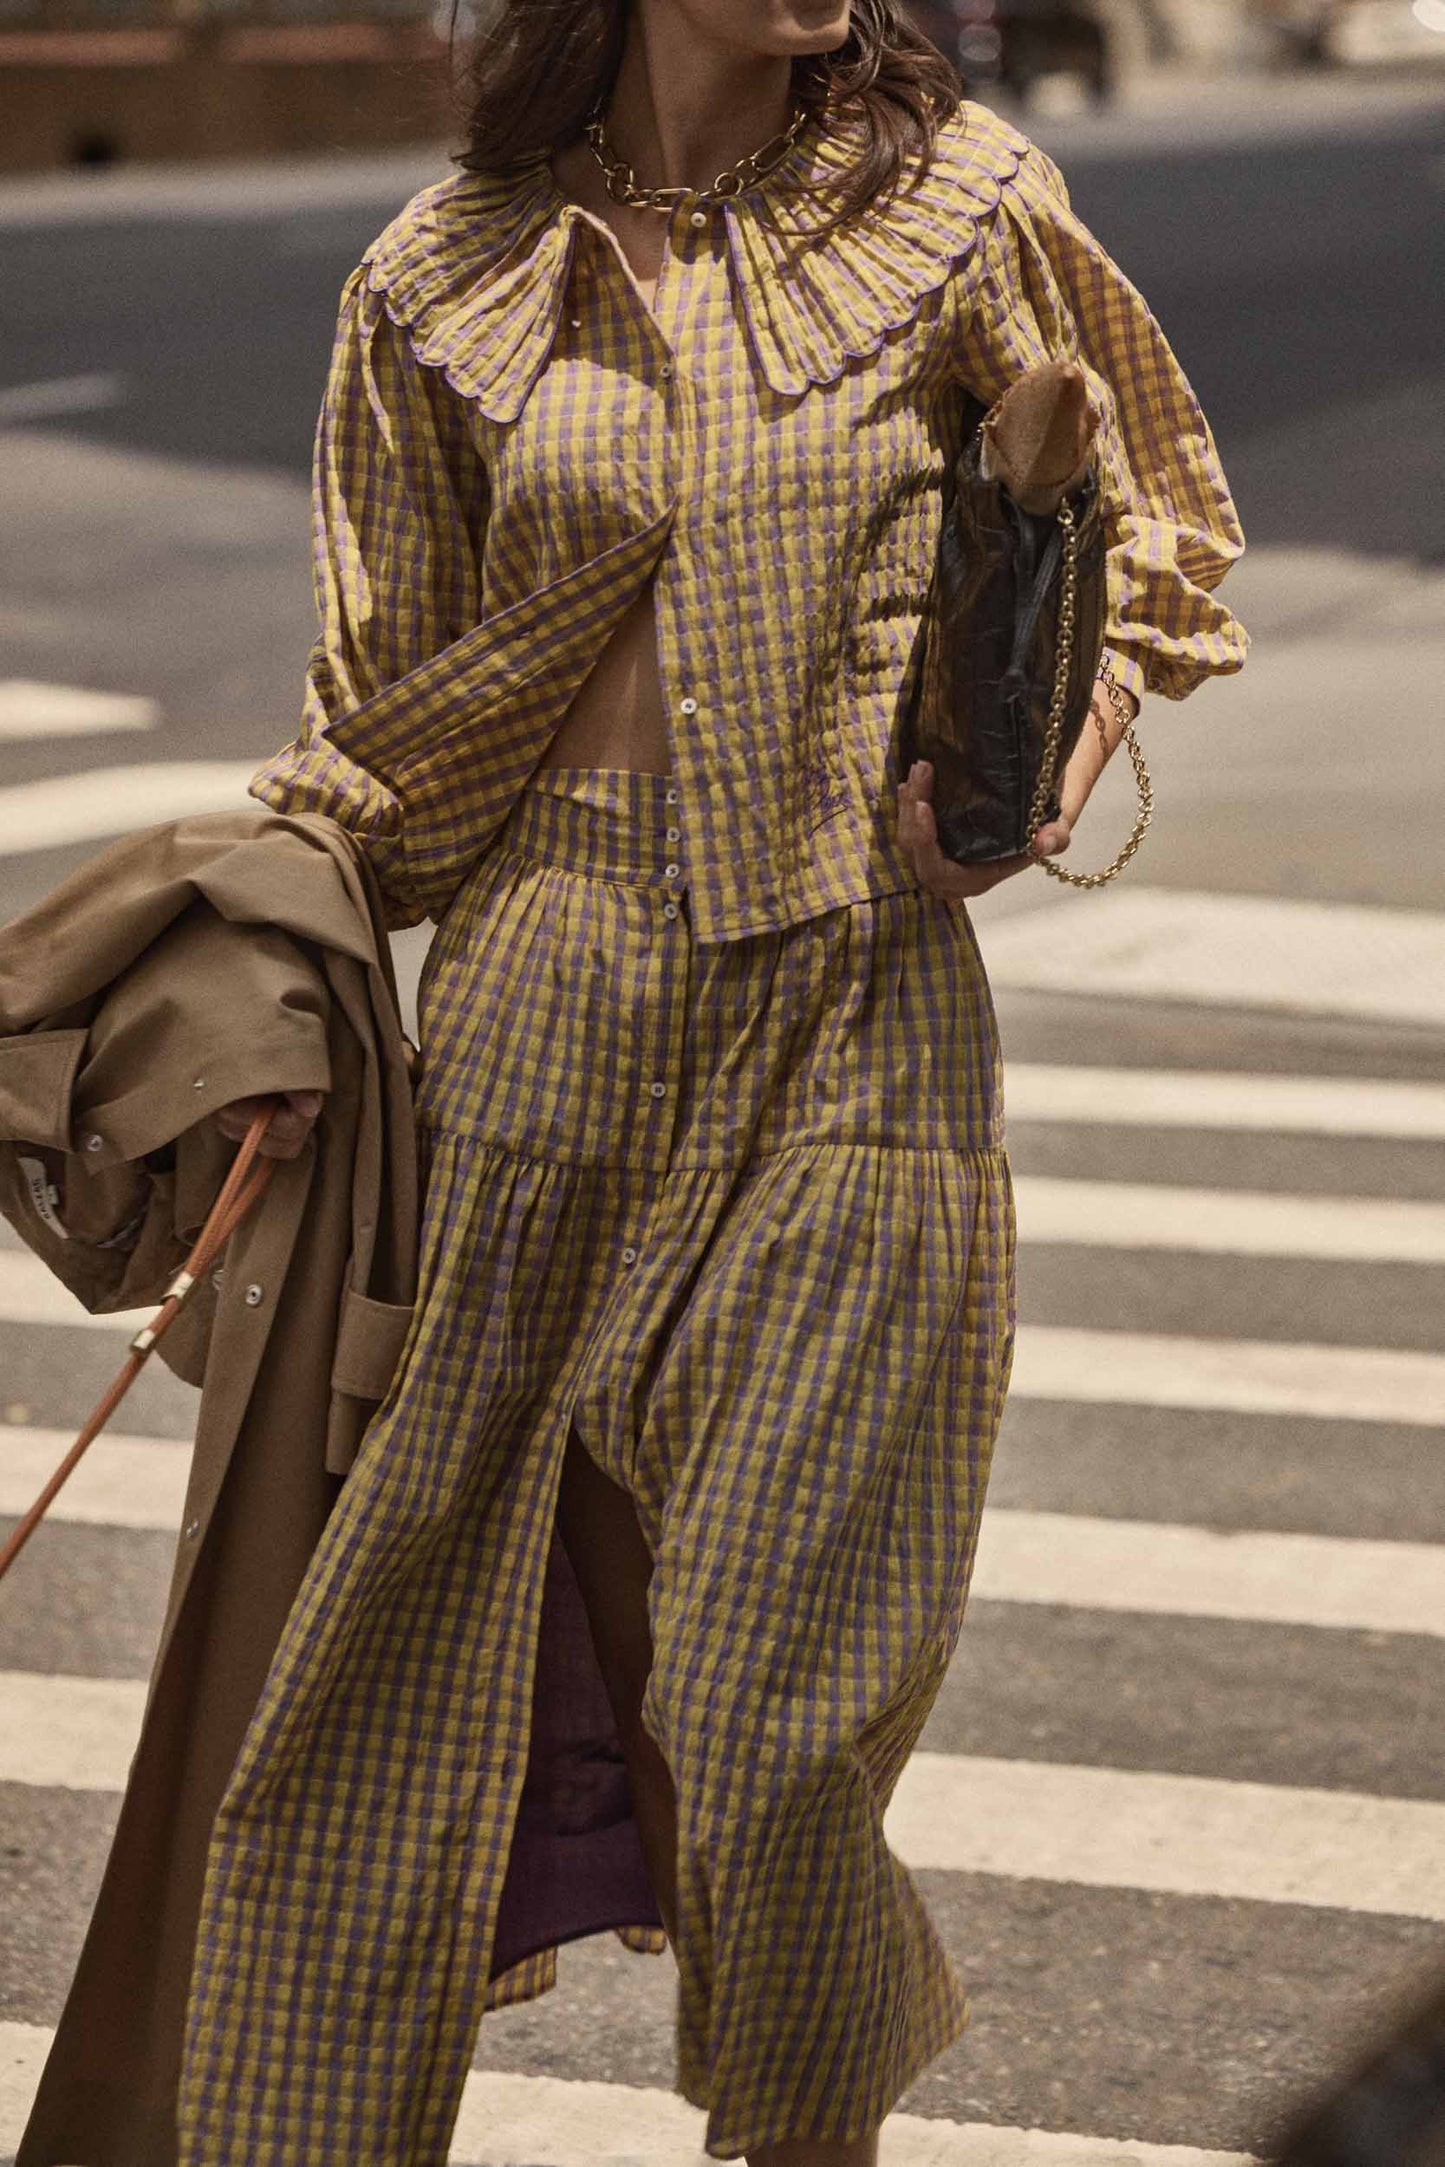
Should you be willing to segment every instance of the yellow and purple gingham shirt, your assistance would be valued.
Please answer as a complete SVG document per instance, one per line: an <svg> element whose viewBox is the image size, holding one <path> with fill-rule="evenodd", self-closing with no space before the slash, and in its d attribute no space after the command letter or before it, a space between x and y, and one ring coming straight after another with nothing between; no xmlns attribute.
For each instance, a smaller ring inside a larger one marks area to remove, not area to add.
<svg viewBox="0 0 1445 2167"><path fill-rule="evenodd" d="M794 171L828 184L858 152L853 123L808 124L777 175L723 205L682 204L668 217L666 258L650 310L606 225L562 194L541 157L500 176L455 175L417 194L346 282L315 452L314 502L318 631L300 735L253 777L251 792L274 809L323 811L350 828L376 870L393 927L438 917L499 828L613 629L654 576L659 664L678 802L676 859L699 940L735 939L916 884L896 841L895 719L921 620L941 519L943 477L958 448L962 384L989 400L1037 360L1067 354L1083 363L1101 419L1111 653L1124 686L1174 699L1244 662L1247 635L1212 592L1244 544L1209 426L1152 313L1072 210L1056 165L987 107L965 100L945 125L923 181L822 242L807 239L822 207L777 188ZM791 232L775 233L758 214L766 194Z"/></svg>

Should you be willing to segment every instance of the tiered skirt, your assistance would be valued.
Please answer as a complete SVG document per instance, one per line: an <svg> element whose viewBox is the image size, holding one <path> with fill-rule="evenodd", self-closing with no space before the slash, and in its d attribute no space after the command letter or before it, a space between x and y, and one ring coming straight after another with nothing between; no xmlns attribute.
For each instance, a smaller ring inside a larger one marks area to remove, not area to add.
<svg viewBox="0 0 1445 2167"><path fill-rule="evenodd" d="M417 1114L426 1186L419 1301L406 1347L310 1564L216 1819L197 1947L180 2107L181 2167L442 2167L484 2011L551 1986L558 1942L610 1926L640 1950L664 1948L631 1814L625 1770L554 1514L568 1428L632 1499L655 1562L648 1596L654 1656L643 1711L678 1796L678 2088L707 2114L706 2149L720 2159L790 2136L845 2137L874 2126L967 2021L966 1996L911 1877L883 1840L882 1815L956 1646L1014 1338L1014 1227L993 1009L967 912L912 888L728 943L695 941L678 867L676 798L666 778L614 769L541 769L438 928L422 974Z"/></svg>

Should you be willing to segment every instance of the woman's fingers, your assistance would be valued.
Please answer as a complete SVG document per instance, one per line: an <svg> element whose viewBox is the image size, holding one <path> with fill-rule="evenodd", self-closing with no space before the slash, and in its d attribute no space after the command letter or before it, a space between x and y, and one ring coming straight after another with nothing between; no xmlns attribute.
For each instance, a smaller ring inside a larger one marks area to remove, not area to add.
<svg viewBox="0 0 1445 2167"><path fill-rule="evenodd" d="M298 1155L323 1103L324 1094L314 1089L239 1098L218 1109L214 1117L223 1134L233 1141L243 1141L258 1112L269 1107L275 1109L258 1148L262 1155L291 1159Z"/></svg>
<svg viewBox="0 0 1445 2167"><path fill-rule="evenodd" d="M960 865L946 856L940 845L931 799L933 778L930 764L918 762L899 787L898 837L923 888L947 901L978 896L1035 863L1035 852L1026 852L975 866ZM1040 829L1035 836L1035 851L1046 855L1068 846L1068 823L1060 821Z"/></svg>

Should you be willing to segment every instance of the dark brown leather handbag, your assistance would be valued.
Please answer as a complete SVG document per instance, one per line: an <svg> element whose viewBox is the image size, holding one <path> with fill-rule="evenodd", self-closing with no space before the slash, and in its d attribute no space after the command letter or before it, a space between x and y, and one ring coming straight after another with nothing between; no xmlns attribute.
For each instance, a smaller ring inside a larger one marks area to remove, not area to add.
<svg viewBox="0 0 1445 2167"><path fill-rule="evenodd" d="M1138 848L1152 813L1152 794L1142 753L1103 652L1106 599L1105 545L1094 444L1097 429L1082 368L1065 360L1026 371L991 408L967 393L962 448L945 485L943 523L913 671L900 713L899 777L918 759L934 767L932 802L942 851L958 863L984 863L1026 852L1038 827L1059 817L1058 781L1088 716L1096 678L1103 676L1119 716L1139 789L1139 814L1132 837L1110 866L1088 876L1070 873L1048 858L1038 860L1050 874L1075 886L1095 887L1116 876Z"/></svg>

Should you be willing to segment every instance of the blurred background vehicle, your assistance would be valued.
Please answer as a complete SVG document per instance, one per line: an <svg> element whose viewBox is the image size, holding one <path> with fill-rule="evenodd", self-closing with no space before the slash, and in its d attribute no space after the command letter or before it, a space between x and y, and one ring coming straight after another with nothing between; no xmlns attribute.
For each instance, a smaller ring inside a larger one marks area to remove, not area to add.
<svg viewBox="0 0 1445 2167"><path fill-rule="evenodd" d="M954 63L971 91L985 92L995 86L1027 106L1042 78L1066 75L1079 79L1095 102L1105 102L1114 90L1115 76L1110 28L1104 12L1089 0L912 0L909 11L918 26Z"/></svg>
<svg viewBox="0 0 1445 2167"><path fill-rule="evenodd" d="M1279 56L1293 62L1321 65L1386 63L1419 59L1445 61L1445 0L1251 0L1254 18L1274 43Z"/></svg>

